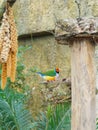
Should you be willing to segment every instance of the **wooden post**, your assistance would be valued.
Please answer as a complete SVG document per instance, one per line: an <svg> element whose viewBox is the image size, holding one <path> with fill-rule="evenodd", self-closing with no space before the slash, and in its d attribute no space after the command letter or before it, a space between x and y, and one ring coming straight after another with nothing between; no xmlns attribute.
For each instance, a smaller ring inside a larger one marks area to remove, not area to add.
<svg viewBox="0 0 98 130"><path fill-rule="evenodd" d="M82 18L84 19L72 20L65 20L63 23L62 21L58 23L57 22L56 31L56 37L55 37L58 43L63 44L69 44L71 47L71 72L72 92L72 113L71 130L96 130L96 107L95 88L95 81L96 77L95 72L95 61L94 63L95 44L98 38L97 33L98 32L97 28L96 19L90 18Z"/></svg>
<svg viewBox="0 0 98 130"><path fill-rule="evenodd" d="M96 129L95 120L96 115L95 98L95 70L94 57L95 47L89 39L83 39L79 40L80 39L73 41L73 45L71 47L71 65L72 87L72 130L94 130Z"/></svg>

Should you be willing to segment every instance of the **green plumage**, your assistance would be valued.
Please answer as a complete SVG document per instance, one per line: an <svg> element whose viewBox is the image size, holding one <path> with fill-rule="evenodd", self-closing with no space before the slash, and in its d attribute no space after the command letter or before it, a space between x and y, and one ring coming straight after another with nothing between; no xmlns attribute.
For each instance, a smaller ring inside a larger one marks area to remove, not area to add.
<svg viewBox="0 0 98 130"><path fill-rule="evenodd" d="M46 72L43 72L41 73L47 76L56 76L56 73L55 68L54 70L50 70Z"/></svg>

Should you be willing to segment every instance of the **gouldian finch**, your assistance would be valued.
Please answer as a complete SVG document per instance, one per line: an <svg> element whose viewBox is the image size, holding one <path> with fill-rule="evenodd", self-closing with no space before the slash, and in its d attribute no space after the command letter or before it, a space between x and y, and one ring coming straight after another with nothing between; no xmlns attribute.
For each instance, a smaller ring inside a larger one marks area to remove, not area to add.
<svg viewBox="0 0 98 130"><path fill-rule="evenodd" d="M54 81L58 78L59 74L59 68L55 68L54 70L50 70L46 72L37 72L37 75L38 73L41 77L47 81Z"/></svg>

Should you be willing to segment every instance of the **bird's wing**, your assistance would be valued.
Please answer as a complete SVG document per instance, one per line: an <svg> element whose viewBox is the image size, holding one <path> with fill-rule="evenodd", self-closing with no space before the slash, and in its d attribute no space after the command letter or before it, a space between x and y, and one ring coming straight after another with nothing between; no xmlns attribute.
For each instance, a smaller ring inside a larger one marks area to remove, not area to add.
<svg viewBox="0 0 98 130"><path fill-rule="evenodd" d="M55 70L50 70L44 73L43 74L47 76L56 76L56 74Z"/></svg>

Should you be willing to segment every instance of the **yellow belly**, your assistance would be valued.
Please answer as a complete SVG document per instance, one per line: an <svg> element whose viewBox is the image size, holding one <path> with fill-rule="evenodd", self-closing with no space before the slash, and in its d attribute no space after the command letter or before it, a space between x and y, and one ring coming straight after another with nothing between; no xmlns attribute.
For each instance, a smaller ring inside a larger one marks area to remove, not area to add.
<svg viewBox="0 0 98 130"><path fill-rule="evenodd" d="M45 79L48 81L55 81L55 77L49 76L45 76Z"/></svg>

